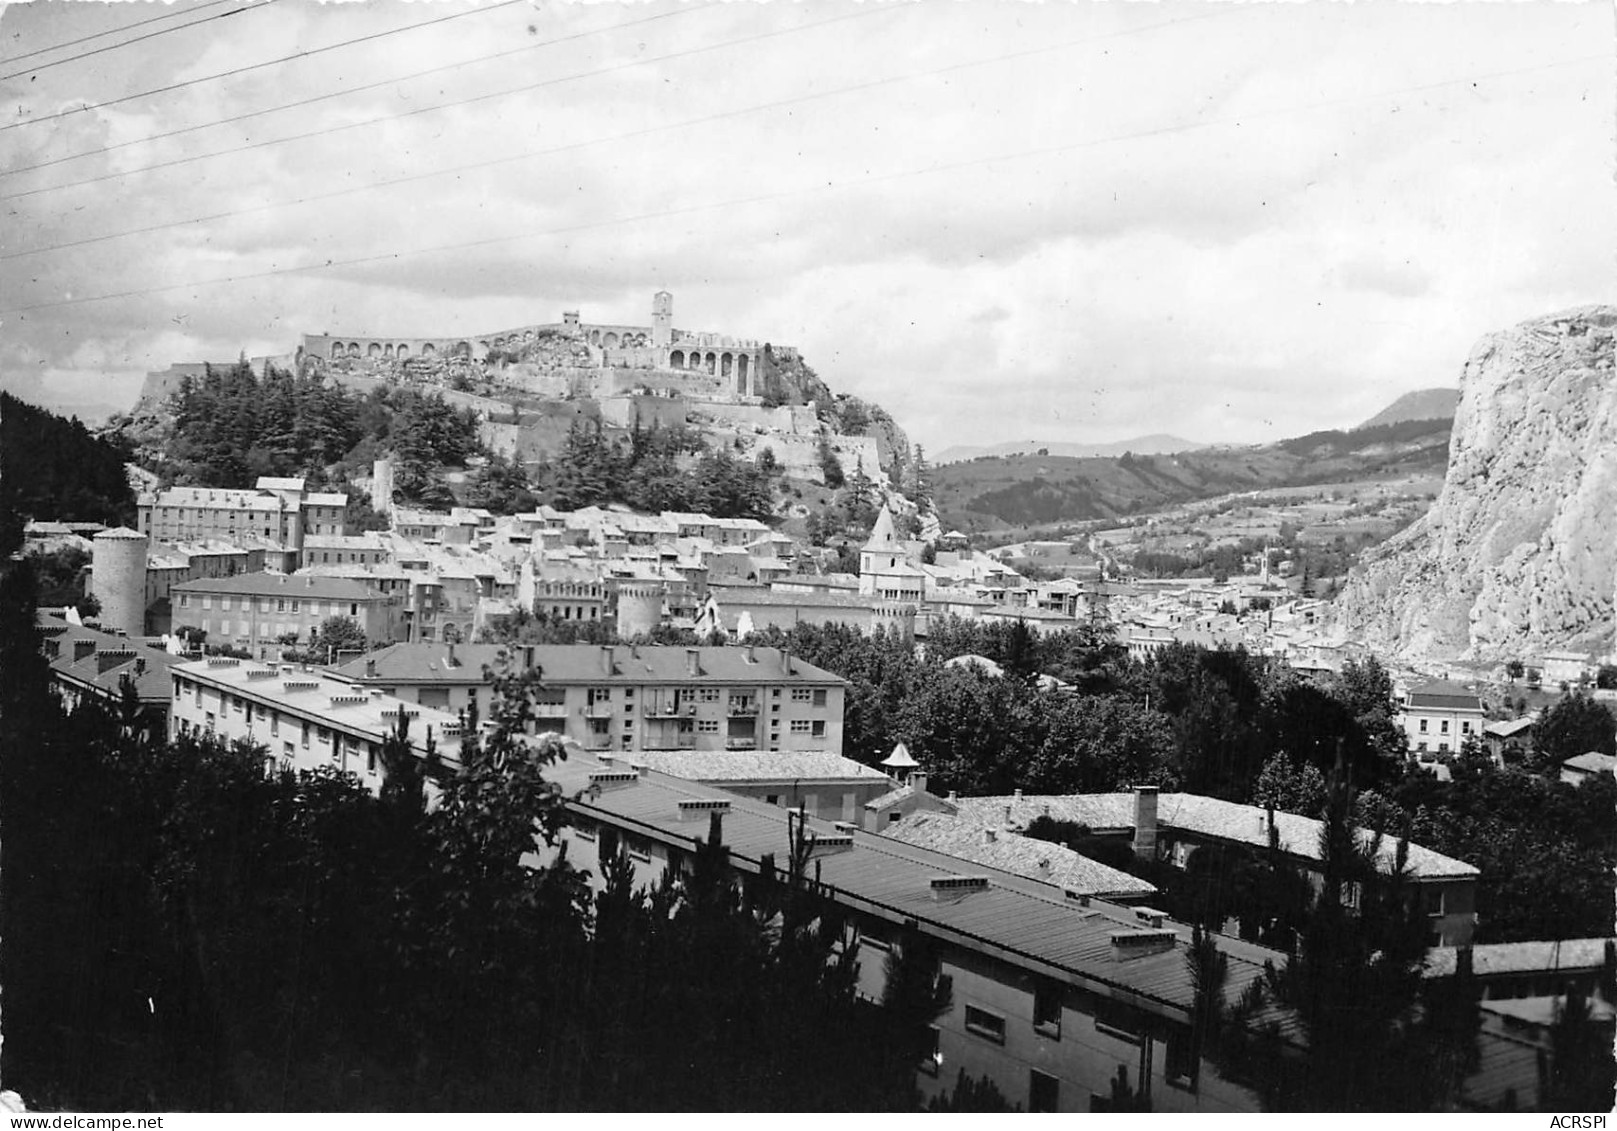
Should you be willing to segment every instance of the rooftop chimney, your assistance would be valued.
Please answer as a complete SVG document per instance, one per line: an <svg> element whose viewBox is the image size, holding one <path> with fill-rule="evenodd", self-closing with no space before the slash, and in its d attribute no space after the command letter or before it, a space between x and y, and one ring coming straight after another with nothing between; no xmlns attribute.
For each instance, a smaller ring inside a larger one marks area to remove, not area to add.
<svg viewBox="0 0 1617 1131"><path fill-rule="evenodd" d="M996 831L990 828L983 828L983 844L992 844L996 842L997 838Z"/></svg>
<svg viewBox="0 0 1617 1131"><path fill-rule="evenodd" d="M455 643L452 638L447 643L447 650L446 667L451 668L460 666L455 653Z"/></svg>
<svg viewBox="0 0 1617 1131"><path fill-rule="evenodd" d="M1020 788L1016 788L1013 795L1016 800L1021 800L1023 796L1023 792Z"/></svg>
<svg viewBox="0 0 1617 1131"><path fill-rule="evenodd" d="M914 792L918 794L924 794L928 792L928 774L923 771L915 771L910 774L908 782Z"/></svg>
<svg viewBox="0 0 1617 1131"><path fill-rule="evenodd" d="M602 654L603 674L610 676L615 674L615 668L613 656L613 647L610 645L602 645Z"/></svg>
<svg viewBox="0 0 1617 1131"><path fill-rule="evenodd" d="M700 666L700 654L698 649L689 647L686 651L687 659L687 670L689 676L694 677L701 675Z"/></svg>
<svg viewBox="0 0 1617 1131"><path fill-rule="evenodd" d="M524 670L531 670L534 665L534 645L523 645L524 665Z"/></svg>
<svg viewBox="0 0 1617 1131"><path fill-rule="evenodd" d="M374 678L377 673L377 667L375 658L369 658L366 660L365 671L367 678Z"/></svg>
<svg viewBox="0 0 1617 1131"><path fill-rule="evenodd" d="M793 674L792 658L791 654L788 650L782 649L781 656L783 672L788 675Z"/></svg>
<svg viewBox="0 0 1617 1131"><path fill-rule="evenodd" d="M957 802L958 800L958 792L952 789L948 794L947 800L952 803Z"/></svg>
<svg viewBox="0 0 1617 1131"><path fill-rule="evenodd" d="M1137 857L1144 860L1155 860L1157 841L1158 788L1154 786L1140 786L1135 789L1135 804L1133 848Z"/></svg>

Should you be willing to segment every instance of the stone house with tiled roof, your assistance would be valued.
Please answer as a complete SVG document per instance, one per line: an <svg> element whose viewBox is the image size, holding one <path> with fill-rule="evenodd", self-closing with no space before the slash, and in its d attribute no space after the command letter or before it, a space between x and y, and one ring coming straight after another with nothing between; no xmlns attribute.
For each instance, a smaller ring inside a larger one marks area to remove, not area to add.
<svg viewBox="0 0 1617 1131"><path fill-rule="evenodd" d="M1272 835L1285 857L1317 885L1321 880L1320 840L1323 823L1314 818L1186 793L1158 793L1153 787L1143 787L1131 793L1068 795L1021 795L953 799L959 816L982 827L1020 831L1040 815L1085 826L1094 834L1128 839L1138 855L1188 869L1197 852L1209 845L1236 846L1257 854L1269 850ZM1481 872L1475 866L1410 842L1405 864L1426 915L1433 945L1464 945L1470 941L1476 926L1476 882ZM1384 837L1377 842L1378 860L1385 871L1395 866L1399 848L1398 838Z"/></svg>
<svg viewBox="0 0 1617 1131"><path fill-rule="evenodd" d="M1421 761L1429 762L1446 753L1458 753L1468 737L1481 737L1486 718L1480 698L1474 691L1451 681L1435 681L1411 687L1406 693L1396 720L1406 735L1411 752Z"/></svg>

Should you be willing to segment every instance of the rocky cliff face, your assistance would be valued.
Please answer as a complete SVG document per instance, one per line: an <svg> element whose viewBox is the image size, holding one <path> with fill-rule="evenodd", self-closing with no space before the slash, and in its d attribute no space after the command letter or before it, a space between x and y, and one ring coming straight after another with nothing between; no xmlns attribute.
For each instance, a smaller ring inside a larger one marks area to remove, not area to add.
<svg viewBox="0 0 1617 1131"><path fill-rule="evenodd" d="M1617 306L1589 306L1534 320L1481 339L1463 368L1444 487L1428 515L1369 554L1353 574L1337 606L1338 625L1378 649L1410 657L1502 660L1567 646L1603 651L1611 646L1617 591L1617 378L1613 366Z"/></svg>

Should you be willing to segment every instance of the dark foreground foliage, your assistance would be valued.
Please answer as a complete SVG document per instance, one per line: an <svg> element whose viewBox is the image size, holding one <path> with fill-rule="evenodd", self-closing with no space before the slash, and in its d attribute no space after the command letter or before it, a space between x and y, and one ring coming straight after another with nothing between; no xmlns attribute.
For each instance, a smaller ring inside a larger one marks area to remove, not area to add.
<svg viewBox="0 0 1617 1131"><path fill-rule="evenodd" d="M565 815L559 794L543 773L561 747L522 739L528 688L507 683L491 729L452 772L439 764L438 803L428 807L421 765L395 737L383 756L389 773L380 799L336 770L266 775L261 751L152 734L132 696L117 708L62 712L50 693L32 625L31 565L17 563L4 576L0 646L0 811L7 857L0 878L0 975L7 990L3 1077L36 1107L99 1110L915 1110L913 1027L932 1021L924 1006L888 1010L855 996L856 937L799 867L806 856L783 844L784 864L743 886L734 885L717 829L674 878L635 891L628 859L603 835L601 859L521 863L536 837L553 839ZM584 868L601 870L605 889L593 894Z"/></svg>

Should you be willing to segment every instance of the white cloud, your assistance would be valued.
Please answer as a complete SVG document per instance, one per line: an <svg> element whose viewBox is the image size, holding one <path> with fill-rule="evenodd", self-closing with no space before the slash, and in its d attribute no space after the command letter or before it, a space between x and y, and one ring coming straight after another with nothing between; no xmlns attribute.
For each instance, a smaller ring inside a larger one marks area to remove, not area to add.
<svg viewBox="0 0 1617 1131"><path fill-rule="evenodd" d="M642 320L655 287L674 289L678 324L797 344L833 387L880 401L928 447L1014 438L1107 439L1160 430L1208 441L1255 439L1354 422L1409 388L1451 382L1478 334L1603 292L1617 217L1611 201L1611 68L1586 62L1486 78L1585 55L1611 35L1609 10L1567 5L773 5L651 5L514 7L0 134L0 169L14 167L566 36L557 45L0 179L0 195L121 171L112 181L3 201L5 253L217 213L254 212L0 262L4 309L195 281L195 287L4 316L0 381L65 401L90 389L131 399L143 372L176 361L288 350L301 332L470 335L584 306L587 317ZM0 85L7 120L42 115L438 17L448 5L276 5ZM6 9L0 32L10 56L140 18L119 6L31 4ZM146 173L137 167L322 129L336 132ZM289 202L399 177L492 161L486 168L299 204ZM537 89L353 129L338 127L539 82ZM374 262L214 286L206 280L375 256ZM390 253L483 241L471 249L392 258Z"/></svg>

